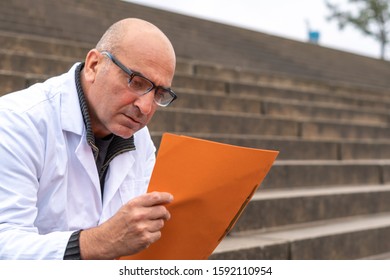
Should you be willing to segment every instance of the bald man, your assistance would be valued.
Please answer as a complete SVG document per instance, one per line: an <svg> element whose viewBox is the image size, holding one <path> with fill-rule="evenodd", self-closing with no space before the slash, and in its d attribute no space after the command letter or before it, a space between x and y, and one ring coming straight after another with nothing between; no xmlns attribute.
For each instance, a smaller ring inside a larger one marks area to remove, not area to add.
<svg viewBox="0 0 390 280"><path fill-rule="evenodd" d="M105 33L94 49L89 51L84 63L77 63L66 73L20 91L8 94L0 99L0 156L0 196L2 200L0 208L0 259L114 259L121 256L134 254L146 248L161 237L161 230L170 214L164 206L174 198L168 193L146 193L147 188L155 160L155 149L147 127L157 108L167 106L176 99L176 95L170 88L174 74L176 61L173 47L168 38L155 25L139 19L126 19L113 24Z"/></svg>

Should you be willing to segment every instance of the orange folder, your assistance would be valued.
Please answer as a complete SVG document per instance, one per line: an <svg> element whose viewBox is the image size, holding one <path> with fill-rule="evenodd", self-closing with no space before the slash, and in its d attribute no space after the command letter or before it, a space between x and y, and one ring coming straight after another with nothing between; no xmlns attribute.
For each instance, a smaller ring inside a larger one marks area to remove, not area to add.
<svg viewBox="0 0 390 280"><path fill-rule="evenodd" d="M188 137L171 134L164 134L159 149L156 162L148 189L149 192L156 191L170 192L174 197L174 201L166 206L171 214L171 219L165 223L161 239L154 243L147 249L134 255L122 257L121 259L186 260L199 260L208 258L233 226L256 190L270 169L278 154L277 151L264 150L241 147Z"/></svg>

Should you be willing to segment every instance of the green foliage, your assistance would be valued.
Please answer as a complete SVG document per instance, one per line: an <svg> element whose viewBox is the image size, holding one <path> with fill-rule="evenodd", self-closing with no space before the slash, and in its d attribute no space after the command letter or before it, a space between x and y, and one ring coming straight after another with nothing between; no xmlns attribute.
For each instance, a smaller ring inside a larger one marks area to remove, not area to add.
<svg viewBox="0 0 390 280"><path fill-rule="evenodd" d="M347 11L343 10L336 4L329 2L329 0L324 0L331 14L326 18L329 20L337 20L339 28L343 29L348 25L355 27L366 35L372 37L380 43L381 47L381 59L384 59L386 46L389 42L389 29L390 19L389 0L349 0L349 5L353 5L352 10Z"/></svg>

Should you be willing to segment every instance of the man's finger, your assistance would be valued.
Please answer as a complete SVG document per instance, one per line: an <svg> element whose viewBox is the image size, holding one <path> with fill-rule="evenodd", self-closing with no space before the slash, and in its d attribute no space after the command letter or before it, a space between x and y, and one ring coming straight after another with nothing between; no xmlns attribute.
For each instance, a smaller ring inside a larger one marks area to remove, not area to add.
<svg viewBox="0 0 390 280"><path fill-rule="evenodd" d="M163 192L151 192L153 193L148 193L141 196L137 198L139 203L143 206L148 207L156 205L166 204L171 202L173 200L173 196L169 193Z"/></svg>
<svg viewBox="0 0 390 280"><path fill-rule="evenodd" d="M149 215L148 215L150 220L155 220L159 219L168 220L170 219L170 214L166 207L162 205L154 205L156 206L152 206L148 209L150 209Z"/></svg>

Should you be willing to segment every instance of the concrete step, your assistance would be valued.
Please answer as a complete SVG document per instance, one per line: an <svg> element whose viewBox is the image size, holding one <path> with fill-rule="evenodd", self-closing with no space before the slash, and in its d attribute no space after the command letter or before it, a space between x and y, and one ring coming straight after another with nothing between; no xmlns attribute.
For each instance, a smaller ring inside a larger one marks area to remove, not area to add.
<svg viewBox="0 0 390 280"><path fill-rule="evenodd" d="M298 137L268 136L249 135L241 134L237 135L233 134L203 133L189 132L185 135L222 143L246 147L262 149L277 150L281 152L278 156L278 160L342 160L365 159L390 159L390 140L374 140L370 141L356 140L312 140L302 139ZM152 131L153 141L158 149L161 139L162 133Z"/></svg>
<svg viewBox="0 0 390 280"><path fill-rule="evenodd" d="M35 35L18 33L8 32L0 29L0 43L1 41L0 49L5 51L6 50L31 55L35 54L47 56L54 56L71 58L75 60L83 60L88 52L93 46L89 44L78 42L73 42L69 40L64 40L53 38Z"/></svg>
<svg viewBox="0 0 390 280"><path fill-rule="evenodd" d="M173 132L185 134L189 132L203 133L232 134L242 134L268 136L272 135L277 136L283 136L300 137L303 139L319 139L323 140L346 139L390 139L390 131L386 125L366 125L351 124L347 121L324 121L296 120L285 117L266 116L248 113L212 111L208 110L171 107L156 111L153 121L149 126L150 130L156 132Z"/></svg>
<svg viewBox="0 0 390 280"><path fill-rule="evenodd" d="M301 137L305 139L362 139L388 139L390 135L390 131L387 125L369 125L349 124L349 122L345 122L341 120L338 123L333 121L308 121L302 122L301 129Z"/></svg>
<svg viewBox="0 0 390 280"><path fill-rule="evenodd" d="M96 38L96 31L100 29L98 27L107 23L106 15L111 11L105 11L105 14L96 15L97 6L94 2L94 9L88 8L80 7L79 3L74 3L54 1L37 1L32 5L25 1L14 1L7 3L5 7L1 7L0 11L8 11L9 17L0 17L0 28L4 30L8 30L16 32L41 35L81 41L90 41L91 37ZM93 25L93 18L99 18L100 20L98 24ZM114 1L120 3L123 1ZM113 22L113 19L107 21ZM65 7L66 3L69 7Z"/></svg>
<svg viewBox="0 0 390 280"><path fill-rule="evenodd" d="M330 186L296 189L263 189L261 188L256 192L234 227L233 232L239 232L251 230L266 230L283 226L325 220L386 212L390 212L390 185L360 185L356 186Z"/></svg>
<svg viewBox="0 0 390 280"><path fill-rule="evenodd" d="M19 90L25 88L27 84L27 79L21 75L15 75L3 72L0 76L0 86L1 84L0 91L0 96L16 90Z"/></svg>
<svg viewBox="0 0 390 280"><path fill-rule="evenodd" d="M19 72L27 74L54 75L61 74L69 69L76 61L76 60L72 58L62 57L55 55L27 54L23 52L18 51L2 50L0 48L0 55L2 59L0 61L0 69L2 70Z"/></svg>
<svg viewBox="0 0 390 280"><path fill-rule="evenodd" d="M238 233L233 233L228 236L221 242L209 259L217 259L221 260L226 259L281 259L310 260L327 259L331 260L342 259L359 259L375 255L386 253L390 251L390 242L388 237L390 233L390 213L381 213L371 215L302 224L292 227L285 227L269 231L250 231Z"/></svg>
<svg viewBox="0 0 390 280"><path fill-rule="evenodd" d="M288 116L294 119L313 120L337 120L342 121L346 120L351 124L355 123L360 124L387 125L389 123L390 116L387 111L375 110L368 106L363 106L358 108L350 106L335 106L335 104L311 102L294 101L286 100L274 100L270 101L264 101L263 103L265 115L274 116Z"/></svg>
<svg viewBox="0 0 390 280"><path fill-rule="evenodd" d="M208 110L229 111L252 113L262 114L262 115L286 117L293 119L310 120L316 119L321 120L346 120L350 123L373 124L385 125L389 123L390 115L387 110L380 110L369 107L359 107L348 105L336 105L332 103L309 101L296 100L292 98L288 99L284 99L270 98L258 96L240 96L220 94L210 94L209 92L181 90L179 94L179 99L170 106L177 108L196 108Z"/></svg>
<svg viewBox="0 0 390 280"><path fill-rule="evenodd" d="M210 94L225 94L229 96L235 96L239 98L248 97L275 99L288 101L288 100L316 102L336 106L341 105L358 108L368 108L380 110L386 113L390 107L390 99L386 96L378 96L366 94L359 95L352 91L343 91L339 93L335 93L331 90L325 91L326 90L317 91L312 89L308 90L300 90L276 86L270 86L254 84L227 82L216 78L208 77L199 77L192 75L178 73L175 77L173 82L173 86L178 93L182 91L204 92Z"/></svg>
<svg viewBox="0 0 390 280"><path fill-rule="evenodd" d="M368 107L380 109L386 109L390 108L390 102L388 98L382 97L378 100L377 96L366 95L362 96L356 95L353 91L334 94L334 92L330 90L326 91L301 90L301 91L289 89L281 89L277 87L267 87L256 85L237 83L229 83L226 90L230 95L247 96L258 96L272 98L284 99L289 100L289 99L305 101L312 101L337 104L340 104L359 107Z"/></svg>
<svg viewBox="0 0 390 280"><path fill-rule="evenodd" d="M256 114L252 114L232 112L225 112L202 110L183 108L166 108L156 112L152 121L149 126L149 130L156 132L176 132L180 133L187 132L217 133L246 134L295 136L298 136L299 123L292 120L271 118L260 116Z"/></svg>
<svg viewBox="0 0 390 280"><path fill-rule="evenodd" d="M285 75L281 73L272 73L259 70L255 71L239 67L234 68L225 66L218 64L201 61L193 62L195 61L180 59L180 69L185 69L185 73L204 78L210 77L232 83L257 85L275 87L301 91L309 91L321 93L328 92L334 95L354 94L356 96L367 98L382 98L388 101L390 98L386 89L374 88L371 86L358 85L350 83L341 83L334 80L326 82L327 81L319 81L312 79L307 79L299 77L295 77L293 74L289 75Z"/></svg>
<svg viewBox="0 0 390 280"><path fill-rule="evenodd" d="M47 77L46 75L32 74L28 74L20 72L11 71L3 70L0 69L0 85L1 83L0 92L0 96L1 96L10 92L23 89L37 82L41 82L44 81Z"/></svg>
<svg viewBox="0 0 390 280"><path fill-rule="evenodd" d="M384 253L378 254L362 258L362 260L390 260L390 252L386 252Z"/></svg>
<svg viewBox="0 0 390 280"><path fill-rule="evenodd" d="M256 148L261 149L276 150L280 151L277 159L286 159L284 160L293 159L309 160L320 159L335 160L339 159L339 155L340 143L329 141L330 142L323 141L303 140L296 137L265 136L247 135L223 134L213 133L207 134L192 132L188 133L185 133L185 135L217 142L222 143L245 147ZM162 133L151 131L153 141L158 149L161 140Z"/></svg>
<svg viewBox="0 0 390 280"><path fill-rule="evenodd" d="M277 160L264 180L262 184L262 188L276 188L287 189L307 187L339 186L342 185L348 186L359 185L377 185L390 183L390 160L345 160L341 161L333 160Z"/></svg>

